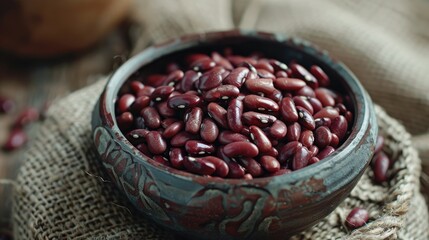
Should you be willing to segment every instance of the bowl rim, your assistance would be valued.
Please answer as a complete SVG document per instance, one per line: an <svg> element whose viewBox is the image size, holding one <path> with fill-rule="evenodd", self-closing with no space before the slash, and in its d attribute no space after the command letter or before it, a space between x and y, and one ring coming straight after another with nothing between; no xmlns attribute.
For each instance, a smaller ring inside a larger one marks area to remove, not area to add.
<svg viewBox="0 0 429 240"><path fill-rule="evenodd" d="M289 37L285 34L271 33L259 31L236 29L238 30L219 31L184 35L149 47L134 56L122 64L110 77L105 87L102 97L105 101L100 101L105 105L103 114L107 114L107 116L101 116L112 132L112 136L125 144L133 154L138 156L137 162L144 164L148 164L160 171L165 172L175 177L185 180L191 180L199 183L202 185L216 184L229 185L265 185L275 179L277 183L295 182L312 178L318 170L318 172L328 168L334 168L337 163L353 151L355 147L361 145L370 123L370 111L374 112L371 100L356 76L341 62L334 59L326 51L321 49L307 41L296 37ZM295 47L299 48L307 54L330 67L340 76L352 95L354 106L354 123L350 134L344 143L334 152L323 160L299 170L286 174L274 176L260 177L248 180L246 179L234 179L202 176L173 168L159 163L139 151L126 139L125 135L121 132L116 123L114 105L119 89L127 80L131 75L143 66L148 64L159 58L169 54L195 46L200 43L211 41L222 38L236 38L235 37L257 39L272 41L285 44L286 47ZM369 158L368 161L362 164L358 172L362 172L363 168L369 163Z"/></svg>

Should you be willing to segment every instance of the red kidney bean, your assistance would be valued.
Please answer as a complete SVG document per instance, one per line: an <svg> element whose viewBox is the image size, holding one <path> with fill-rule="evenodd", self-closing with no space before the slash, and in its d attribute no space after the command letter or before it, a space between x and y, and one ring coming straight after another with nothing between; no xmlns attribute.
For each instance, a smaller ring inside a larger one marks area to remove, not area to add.
<svg viewBox="0 0 429 240"><path fill-rule="evenodd" d="M211 175L216 171L216 167L213 163L208 161L203 158L185 157L183 163L184 167L189 171L200 175Z"/></svg>
<svg viewBox="0 0 429 240"><path fill-rule="evenodd" d="M368 214L367 210L357 207L356 207L349 213L346 219L345 224L351 229L355 229L364 226L367 222L369 218L369 214Z"/></svg>
<svg viewBox="0 0 429 240"><path fill-rule="evenodd" d="M125 112L123 113L116 118L119 127L121 130L127 132L133 125L134 120L134 116L129 112Z"/></svg>
<svg viewBox="0 0 429 240"><path fill-rule="evenodd" d="M166 77L165 75L157 74L151 74L145 79L144 84L155 88L161 86L163 84ZM147 86L144 87L147 88ZM140 90L139 92L141 92Z"/></svg>
<svg viewBox="0 0 429 240"><path fill-rule="evenodd" d="M245 85L247 89L251 92L256 93L262 93L267 95L272 93L276 90L274 87L273 80L271 79L262 78L260 79L249 79L249 78L245 81Z"/></svg>
<svg viewBox="0 0 429 240"><path fill-rule="evenodd" d="M163 85L169 86L173 86L173 87L180 81L181 81L184 76L184 75L183 71L179 70L176 70L172 72L165 78Z"/></svg>
<svg viewBox="0 0 429 240"><path fill-rule="evenodd" d="M380 135L379 134L376 141L375 152L376 153L377 153L381 152L384 146L384 137Z"/></svg>
<svg viewBox="0 0 429 240"><path fill-rule="evenodd" d="M240 91L236 86L230 85L221 85L208 91L203 94L203 98L204 100L209 102L221 100L226 100L234 98L238 96L240 92Z"/></svg>
<svg viewBox="0 0 429 240"><path fill-rule="evenodd" d="M317 79L320 86L322 87L326 87L330 84L330 80L326 73L318 66L316 65L312 65L310 69L311 74Z"/></svg>
<svg viewBox="0 0 429 240"><path fill-rule="evenodd" d="M261 59L262 60L260 60L253 66L257 69L262 69L270 73L274 73L274 68L269 62L269 61Z"/></svg>
<svg viewBox="0 0 429 240"><path fill-rule="evenodd" d="M27 108L22 111L21 112L15 120L13 125L15 129L16 128L21 128L29 124L38 120L39 120L40 116L40 115L39 111L36 108L30 107L28 108Z"/></svg>
<svg viewBox="0 0 429 240"><path fill-rule="evenodd" d="M157 87L152 93L150 97L152 101L156 102L160 102L166 100L174 90L174 87L170 86L159 86L161 87Z"/></svg>
<svg viewBox="0 0 429 240"><path fill-rule="evenodd" d="M293 170L298 170L307 166L309 161L312 156L312 153L304 146L297 148L292 162L292 166Z"/></svg>
<svg viewBox="0 0 429 240"><path fill-rule="evenodd" d="M294 76L302 79L306 81L307 85L314 89L318 88L319 85L317 79L309 72L302 66L298 64L294 63L290 65L290 67Z"/></svg>
<svg viewBox="0 0 429 240"><path fill-rule="evenodd" d="M207 59L200 59L193 62L190 67L195 71L206 71L212 69L216 66L216 63L210 59L209 58Z"/></svg>
<svg viewBox="0 0 429 240"><path fill-rule="evenodd" d="M153 129L159 128L161 125L161 118L159 114L155 108L151 107L146 107L140 112L140 116L143 117L145 124L148 128Z"/></svg>
<svg viewBox="0 0 429 240"><path fill-rule="evenodd" d="M276 148L272 147L269 151L265 152L264 154L268 156L277 157L279 154L278 150ZM272 145L274 145L273 143Z"/></svg>
<svg viewBox="0 0 429 240"><path fill-rule="evenodd" d="M353 116L352 112L348 111L344 114L344 116L346 119L349 125L351 125L353 121Z"/></svg>
<svg viewBox="0 0 429 240"><path fill-rule="evenodd" d="M274 123L277 119L275 116L261 113L250 111L242 114L242 119L245 124L249 126L252 125L254 125L260 127L267 127Z"/></svg>
<svg viewBox="0 0 429 240"><path fill-rule="evenodd" d="M315 140L315 144L320 148L322 149L329 145L331 143L332 137L331 131L330 131L328 127L322 126L316 129L314 133Z"/></svg>
<svg viewBox="0 0 429 240"><path fill-rule="evenodd" d="M192 134L196 134L199 132L202 121L203 116L203 112L201 108L197 107L193 108L185 115L185 131L190 133Z"/></svg>
<svg viewBox="0 0 429 240"><path fill-rule="evenodd" d="M283 97L282 91L281 93L280 91L276 89L271 93L266 95L266 97L271 99L277 103L280 103Z"/></svg>
<svg viewBox="0 0 429 240"><path fill-rule="evenodd" d="M297 149L302 147L302 145L300 142L296 141L291 141L289 142L283 146L279 152L278 159L278 161L282 164L286 163L290 158L294 156L297 151Z"/></svg>
<svg viewBox="0 0 429 240"><path fill-rule="evenodd" d="M334 147L334 148L338 146L340 141L337 135L336 134L332 134L332 139L330 145L330 146Z"/></svg>
<svg viewBox="0 0 429 240"><path fill-rule="evenodd" d="M183 161L185 157L185 153L184 153L183 149L179 148L171 148L171 149L169 153L169 157L170 163L174 168L178 169L182 169L183 167Z"/></svg>
<svg viewBox="0 0 429 240"><path fill-rule="evenodd" d="M146 137L146 136L149 132L149 130L145 129L135 129L126 134L127 138L128 139L134 143L141 143L143 139L144 141Z"/></svg>
<svg viewBox="0 0 429 240"><path fill-rule="evenodd" d="M129 84L129 86L131 90L134 94L136 94L145 87L143 83L139 81L131 81Z"/></svg>
<svg viewBox="0 0 429 240"><path fill-rule="evenodd" d="M8 98L0 96L0 113L8 113L12 111L14 109L15 105L14 101Z"/></svg>
<svg viewBox="0 0 429 240"><path fill-rule="evenodd" d="M234 68L230 62L225 58L223 56L216 52L212 52L211 57L214 62L219 66L221 66L227 69L232 69Z"/></svg>
<svg viewBox="0 0 429 240"><path fill-rule="evenodd" d="M130 107L131 112L135 113L139 113L142 109L148 106L149 106L150 102L150 97L146 96L142 96L137 98L136 98L134 102Z"/></svg>
<svg viewBox="0 0 429 240"><path fill-rule="evenodd" d="M344 138L346 134L348 128L348 124L346 119L345 118L345 117L340 115L332 120L332 125L331 123L330 129L332 133L337 135L340 141L341 142Z"/></svg>
<svg viewBox="0 0 429 240"><path fill-rule="evenodd" d="M223 147L221 147L217 149L216 155L226 163L229 169L229 171L227 177L232 178L237 178L235 179L243 178L244 174L245 176L245 172L244 168L235 161L230 158L224 154L223 149Z"/></svg>
<svg viewBox="0 0 429 240"><path fill-rule="evenodd" d="M179 121L178 119L174 118L165 118L165 119L161 121L161 127L166 129L167 128L172 124Z"/></svg>
<svg viewBox="0 0 429 240"><path fill-rule="evenodd" d="M258 69L260 68L256 69L257 71L257 75L261 78L275 78L275 75L272 73L264 69Z"/></svg>
<svg viewBox="0 0 429 240"><path fill-rule="evenodd" d="M219 158L212 156L205 156L207 157L203 157L204 161L210 162L215 166L216 170L214 174L220 177L226 177L229 173L229 167L225 161Z"/></svg>
<svg viewBox="0 0 429 240"><path fill-rule="evenodd" d="M196 96L198 95L188 94L181 94L169 98L167 101L168 108L169 107L175 109L179 109L192 108L196 106L201 102L200 97Z"/></svg>
<svg viewBox="0 0 429 240"><path fill-rule="evenodd" d="M258 148L259 150L259 152L264 153L270 151L272 147L272 145L270 141L263 131L258 127L256 126L250 126L249 128L250 132L250 136L252 140Z"/></svg>
<svg viewBox="0 0 429 240"><path fill-rule="evenodd" d="M152 157L153 160L161 164L166 166L170 166L170 164L168 160L164 157L160 155L156 155Z"/></svg>
<svg viewBox="0 0 429 240"><path fill-rule="evenodd" d="M319 158L321 160L325 158L334 152L335 150L332 146L328 146L326 147L317 154L317 158Z"/></svg>
<svg viewBox="0 0 429 240"><path fill-rule="evenodd" d="M215 149L213 145L210 145L200 141L192 140L190 140L185 143L185 148L188 153L192 155L202 155L209 154L213 153Z"/></svg>
<svg viewBox="0 0 429 240"><path fill-rule="evenodd" d="M329 128L331 124L331 119L329 118L316 118L315 121L316 128L323 126L324 126Z"/></svg>
<svg viewBox="0 0 429 240"><path fill-rule="evenodd" d="M300 140L299 140L304 146L308 148L312 146L314 142L315 139L314 138L313 132L309 130L306 130L302 132L300 136Z"/></svg>
<svg viewBox="0 0 429 240"><path fill-rule="evenodd" d="M318 152L319 152L319 148L315 145L313 145L308 148L309 150L312 154L312 156L317 156Z"/></svg>
<svg viewBox="0 0 429 240"><path fill-rule="evenodd" d="M151 157L153 156L148 149L147 145L145 143L141 143L134 146L138 149L136 150L138 150L142 153L148 157L152 158Z"/></svg>
<svg viewBox="0 0 429 240"><path fill-rule="evenodd" d="M278 176L290 173L293 171L291 170L286 168L282 168L278 171L273 173L268 174L267 176L271 177L276 176Z"/></svg>
<svg viewBox="0 0 429 240"><path fill-rule="evenodd" d="M332 107L326 107L322 109L315 114L314 113L314 118L328 118L333 119L339 116L339 114L338 110Z"/></svg>
<svg viewBox="0 0 429 240"><path fill-rule="evenodd" d="M286 98L283 98L280 104L280 112L283 118L286 122L294 122L298 121L298 113L296 109L296 107L292 98L288 97L284 97Z"/></svg>
<svg viewBox="0 0 429 240"><path fill-rule="evenodd" d="M308 162L308 165L311 165L316 163L320 161L317 157L311 157Z"/></svg>
<svg viewBox="0 0 429 240"><path fill-rule="evenodd" d="M200 53L191 53L193 54L189 54L185 56L185 62L189 65L190 65L194 62L198 60L206 59L210 59L210 57L208 55Z"/></svg>
<svg viewBox="0 0 429 240"><path fill-rule="evenodd" d="M253 177L250 173L246 173L243 177L243 179L248 180L252 180L253 178Z"/></svg>
<svg viewBox="0 0 429 240"><path fill-rule="evenodd" d="M245 169L247 173L248 173L253 177L257 177L263 174L263 170L260 164L255 159L248 157L246 158L239 158L238 160Z"/></svg>
<svg viewBox="0 0 429 240"><path fill-rule="evenodd" d="M240 133L236 133L231 131L223 130L225 131L221 131L219 134L218 140L220 144L225 145L230 143L235 142L249 141L249 139L244 135Z"/></svg>
<svg viewBox="0 0 429 240"><path fill-rule="evenodd" d="M198 80L201 75L201 73L193 71L194 70L189 70L185 72L185 73L182 80L180 82L180 86L179 90L186 92L192 90L195 82Z"/></svg>
<svg viewBox="0 0 429 240"><path fill-rule="evenodd" d="M241 142L233 142L228 144L224 146L223 151L227 157L246 157L251 158L256 157L259 153L257 146L252 143L243 141Z"/></svg>
<svg viewBox="0 0 429 240"><path fill-rule="evenodd" d="M300 90L299 90L294 93L298 96L315 97L316 97L316 95L314 91L311 87L307 86L302 87Z"/></svg>
<svg viewBox="0 0 429 240"><path fill-rule="evenodd" d="M243 102L239 100L235 99L233 99L230 103L227 110L227 117L228 125L231 130L235 132L240 132L243 128L242 120L241 120L243 112Z"/></svg>
<svg viewBox="0 0 429 240"><path fill-rule="evenodd" d="M22 129L18 128L14 129L9 133L9 134L3 146L2 145L3 150L8 151L12 151L17 149L21 147L26 143L28 139L26 134Z"/></svg>
<svg viewBox="0 0 429 240"><path fill-rule="evenodd" d="M376 154L373 160L372 169L374 174L374 178L375 182L380 183L386 182L388 179L388 171L390 163L390 161L386 154L383 153L383 152L379 152L381 153Z"/></svg>
<svg viewBox="0 0 429 240"><path fill-rule="evenodd" d="M276 172L276 171L280 170L280 165L279 161L275 158L271 156L265 155L260 158L260 163L261 165L267 172L272 173Z"/></svg>
<svg viewBox="0 0 429 240"><path fill-rule="evenodd" d="M298 121L301 125L307 129L312 130L316 129L315 128L315 122L313 117L308 111L301 107L297 107L298 117L299 115Z"/></svg>
<svg viewBox="0 0 429 240"><path fill-rule="evenodd" d="M286 91L297 91L304 87L306 85L305 81L299 79L293 78L276 78L274 81L274 86L278 89Z"/></svg>
<svg viewBox="0 0 429 240"><path fill-rule="evenodd" d="M221 67L215 67L210 71L205 73L199 78L198 85L198 89L205 91L205 90L209 90L218 86L222 83L222 75L225 71L225 69Z"/></svg>
<svg viewBox="0 0 429 240"><path fill-rule="evenodd" d="M276 139L281 139L285 137L287 133L287 128L286 124L279 120L276 120L273 124L269 129L269 132L270 136Z"/></svg>
<svg viewBox="0 0 429 240"><path fill-rule="evenodd" d="M306 97L299 96L295 96L294 98L293 96L293 100L295 104L295 106L299 106L303 108L308 111L312 116L314 112L314 111L312 106L310 102L308 101Z"/></svg>
<svg viewBox="0 0 429 240"><path fill-rule="evenodd" d="M207 108L208 114L211 118L212 118L223 128L229 128L228 125L227 114L227 110L226 110L221 106L219 104L215 103L211 102L213 103L209 103Z"/></svg>
<svg viewBox="0 0 429 240"><path fill-rule="evenodd" d="M347 112L347 109L344 104L340 103L339 103L335 105L335 107L339 112L342 116L343 115Z"/></svg>
<svg viewBox="0 0 429 240"><path fill-rule="evenodd" d="M148 146L149 151L154 154L157 155L157 154L161 154L166 151L167 147L167 144L158 131L150 131L146 136L146 142Z"/></svg>
<svg viewBox="0 0 429 240"><path fill-rule="evenodd" d="M169 107L168 106L167 101L166 101L159 103L155 105L155 106L159 113L162 117L167 118L175 117L177 113L176 114L176 110Z"/></svg>
<svg viewBox="0 0 429 240"><path fill-rule="evenodd" d="M306 98L309 103L310 103L313 108L313 113L316 113L320 111L323 107L321 102L316 98L310 97L308 97Z"/></svg>
<svg viewBox="0 0 429 240"><path fill-rule="evenodd" d="M212 143L215 142L218 137L219 133L219 130L215 122L207 118L205 118L202 122L200 130L200 135L203 140L208 143Z"/></svg>
<svg viewBox="0 0 429 240"><path fill-rule="evenodd" d="M279 61L274 59L272 59L268 60L268 61L274 69L274 70L278 72L279 71L284 71L288 70L288 66L285 64Z"/></svg>
<svg viewBox="0 0 429 240"><path fill-rule="evenodd" d="M173 137L183 130L184 126L184 123L180 121L178 121L173 123L166 128L162 134L163 138L168 139L172 138Z"/></svg>
<svg viewBox="0 0 429 240"><path fill-rule="evenodd" d="M257 69L252 65L257 63L257 61L255 60L250 58L246 58L244 62L242 62L237 66L240 67L245 67L249 69L250 70L249 75L250 73L250 72L258 74L257 73Z"/></svg>
<svg viewBox="0 0 429 240"><path fill-rule="evenodd" d="M299 123L295 122L287 127L287 131L286 138L287 141L298 141L301 134L301 125Z"/></svg>
<svg viewBox="0 0 429 240"><path fill-rule="evenodd" d="M279 107L277 103L272 100L271 99L255 95L247 95L244 99L243 103L246 108L251 110L266 111L273 111L275 112L279 110Z"/></svg>
<svg viewBox="0 0 429 240"><path fill-rule="evenodd" d="M334 106L335 104L335 99L330 95L328 91L327 92L324 88L320 88L315 90L316 98L321 102L324 107L330 106Z"/></svg>
<svg viewBox="0 0 429 240"><path fill-rule="evenodd" d="M168 64L167 65L166 69L167 73L171 73L175 71L180 70L180 66L176 63L172 62Z"/></svg>
<svg viewBox="0 0 429 240"><path fill-rule="evenodd" d="M188 132L183 131L181 132L180 132L173 137L172 137L170 141L170 145L173 147L183 147L187 141L192 140L196 140L199 138L198 135L188 133Z"/></svg>
<svg viewBox="0 0 429 240"><path fill-rule="evenodd" d="M281 70L279 72L278 70L275 74L276 78L288 78L289 76L285 71Z"/></svg>
<svg viewBox="0 0 429 240"><path fill-rule="evenodd" d="M243 85L249 72L249 69L244 67L240 67L233 69L229 75L223 79L223 84L230 85L232 85L239 88Z"/></svg>

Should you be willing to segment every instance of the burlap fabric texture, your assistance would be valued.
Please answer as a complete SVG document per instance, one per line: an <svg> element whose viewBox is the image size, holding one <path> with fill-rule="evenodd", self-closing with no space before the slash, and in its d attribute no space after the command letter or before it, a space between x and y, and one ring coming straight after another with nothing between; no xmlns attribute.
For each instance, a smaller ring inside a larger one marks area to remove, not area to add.
<svg viewBox="0 0 429 240"><path fill-rule="evenodd" d="M137 214L106 177L92 145L90 123L90 113L105 83L104 79L95 84L70 95L50 108L47 118L40 128L39 133L27 153L17 181L13 211L13 226L16 239L174 239L172 235ZM396 160L392 170L392 180L387 184L382 186L372 183L372 170L367 170L361 180L348 198L329 216L311 229L295 237L295 239L339 239L343 238L356 239L428 239L428 219L426 205L419 191L420 161L415 150L411 145L410 136L399 123L388 116L380 107L376 108L382 135L386 136L386 152ZM363 207L369 210L371 217L370 221L366 226L351 232L344 227L344 220L350 210L357 206Z"/></svg>

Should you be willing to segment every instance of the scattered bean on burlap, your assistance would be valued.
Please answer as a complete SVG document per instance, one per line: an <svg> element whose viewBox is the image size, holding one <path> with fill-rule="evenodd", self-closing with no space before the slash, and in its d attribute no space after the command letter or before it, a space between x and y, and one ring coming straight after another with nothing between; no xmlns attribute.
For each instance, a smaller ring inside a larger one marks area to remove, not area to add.
<svg viewBox="0 0 429 240"><path fill-rule="evenodd" d="M429 160L428 145L424 143L428 140L429 118L429 67L429 59L424 57L429 55L429 15L429 2L421 0L363 1L343 0L321 1L275 0L198 1L186 0L169 1L165 0L149 1L137 0L134 17L137 24L134 33L135 53L154 42L159 42L185 33L230 29L234 27L253 28L259 30L280 32L306 39L329 51L333 56L345 62L365 85L375 102L380 104L392 116L399 119L412 134L419 135L413 138L425 162ZM13 211L14 236L18 239L174 239L172 235L134 212L128 203L105 177L92 147L90 128L90 112L105 82L101 81L96 84L72 94L53 106L26 156L17 181ZM335 239L339 238L362 239L428 239L428 221L426 204L419 191L420 161L411 143L410 137L401 124L389 117L381 108L376 107L382 134L386 136L386 151L396 160L391 181L382 187L371 182L371 169L367 171L350 196L329 216L311 229L295 237L295 239ZM344 227L344 220L348 212L356 206L366 207L371 214L370 222L365 226L351 232Z"/></svg>

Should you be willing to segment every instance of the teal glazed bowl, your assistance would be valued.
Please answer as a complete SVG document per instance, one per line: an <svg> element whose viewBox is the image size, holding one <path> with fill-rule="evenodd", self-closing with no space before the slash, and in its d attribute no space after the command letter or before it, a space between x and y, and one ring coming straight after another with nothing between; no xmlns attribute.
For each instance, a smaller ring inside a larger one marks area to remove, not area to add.
<svg viewBox="0 0 429 240"><path fill-rule="evenodd" d="M357 79L343 64L333 59L325 52L305 41L280 35L260 32L234 30L236 31L216 32L184 36L162 44L150 47L124 63L111 77L94 109L92 118L93 138L95 146L106 172L119 189L139 211L158 224L186 238L221 239L284 239L312 226L332 212L347 196L357 183L372 158L378 132L378 128L371 99ZM269 57L285 62L295 59L306 67L316 64L322 67L331 78L333 85L351 97L354 116L354 122L348 139L331 155L319 162L292 173L278 176L257 178L252 180L212 178L196 175L162 165L138 151L125 137L118 127L115 118L115 101L122 85L138 70L144 74L152 72L169 62L191 52L209 52L226 48L232 48L235 53L248 54L257 51Z"/></svg>

